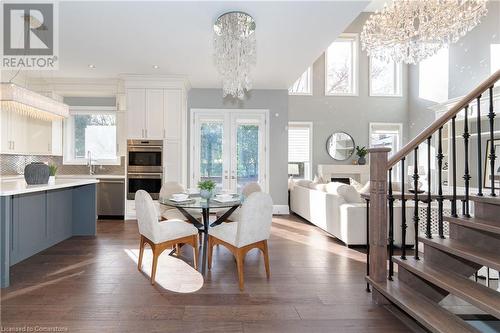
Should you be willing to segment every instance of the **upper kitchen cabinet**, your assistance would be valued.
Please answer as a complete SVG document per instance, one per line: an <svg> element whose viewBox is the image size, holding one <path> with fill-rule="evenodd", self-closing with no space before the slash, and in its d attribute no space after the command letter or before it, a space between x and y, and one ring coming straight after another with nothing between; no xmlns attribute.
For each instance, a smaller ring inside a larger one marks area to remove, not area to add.
<svg viewBox="0 0 500 333"><path fill-rule="evenodd" d="M146 89L141 89L134 88L130 89L127 89L127 139L141 139L146 137L145 135L146 119L145 121L146 113Z"/></svg>

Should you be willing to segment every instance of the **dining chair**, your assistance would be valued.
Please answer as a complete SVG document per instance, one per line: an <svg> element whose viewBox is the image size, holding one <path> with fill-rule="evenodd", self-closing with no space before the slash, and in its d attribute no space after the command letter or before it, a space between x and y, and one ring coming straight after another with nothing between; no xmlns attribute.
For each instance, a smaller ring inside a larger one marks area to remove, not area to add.
<svg viewBox="0 0 500 333"><path fill-rule="evenodd" d="M150 245L153 253L153 260L151 276L151 284L155 285L155 277L158 259L161 254L165 249L173 247L180 243L185 244L190 244L194 250L194 266L197 270L198 246L198 229L191 224L181 220L171 220L167 222L158 221L158 212L150 195L145 190L140 190L136 192L135 199L137 217L140 236L140 249L138 261L138 270L141 271L144 248L146 243Z"/></svg>
<svg viewBox="0 0 500 333"><path fill-rule="evenodd" d="M262 189L260 185L256 182L250 182L245 185L242 190L242 196L245 198L249 197L252 193L257 192L262 192ZM225 220L230 221L236 221L240 220L241 216L241 210L242 209L238 208ZM227 211L225 210L223 211L217 211L216 215L218 219L219 218Z"/></svg>
<svg viewBox="0 0 500 333"><path fill-rule="evenodd" d="M236 259L240 291L244 289L244 258L247 252L254 248L258 248L263 254L267 278L270 278L270 269L269 262L268 245L267 241L270 235L272 219L273 203L269 194L262 192L253 192L243 203L241 209L241 218L237 221L230 223L223 223L210 229L209 228L208 248L208 266L211 270L213 246L220 244L228 249L234 255Z"/></svg>
<svg viewBox="0 0 500 333"><path fill-rule="evenodd" d="M163 184L160 190L159 197L169 199L174 193L184 193L185 189L180 183L172 181L168 181ZM164 205L159 205L160 219L164 219L169 220L173 219L186 220L186 218L177 208ZM198 219L203 218L200 212L196 210L190 210L190 214L194 217Z"/></svg>

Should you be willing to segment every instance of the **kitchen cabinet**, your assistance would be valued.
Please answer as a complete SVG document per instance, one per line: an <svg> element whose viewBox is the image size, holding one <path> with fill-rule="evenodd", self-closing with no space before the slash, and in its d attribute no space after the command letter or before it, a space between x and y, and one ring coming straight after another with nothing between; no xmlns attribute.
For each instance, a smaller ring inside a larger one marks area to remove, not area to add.
<svg viewBox="0 0 500 333"><path fill-rule="evenodd" d="M164 89L147 89L146 92L145 124L146 122L145 131L145 138L152 139L163 139L165 134L164 129L164 116L165 112L164 97Z"/></svg>
<svg viewBox="0 0 500 333"><path fill-rule="evenodd" d="M6 111L4 110L0 112L1 133L1 153L6 154L21 154L44 155L62 155L62 120L46 121L26 116L14 111Z"/></svg>
<svg viewBox="0 0 500 333"><path fill-rule="evenodd" d="M146 90L133 88L127 90L127 139L140 139L145 138L145 124L146 102Z"/></svg>

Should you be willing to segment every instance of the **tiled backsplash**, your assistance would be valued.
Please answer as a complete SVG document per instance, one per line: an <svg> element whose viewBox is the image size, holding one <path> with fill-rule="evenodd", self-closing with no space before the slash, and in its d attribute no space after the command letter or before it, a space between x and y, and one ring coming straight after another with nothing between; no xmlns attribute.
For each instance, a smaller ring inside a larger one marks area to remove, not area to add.
<svg viewBox="0 0 500 333"><path fill-rule="evenodd" d="M52 163L58 165L58 169L57 174L65 175L82 174L89 174L89 168L84 165L63 165L61 156L46 156L24 155L10 155L2 154L0 157L0 176L20 175L24 173L24 167L28 164L34 162L39 162ZM121 156L121 161L120 165L97 165L95 170L97 174L118 174L123 175L125 172L125 158Z"/></svg>

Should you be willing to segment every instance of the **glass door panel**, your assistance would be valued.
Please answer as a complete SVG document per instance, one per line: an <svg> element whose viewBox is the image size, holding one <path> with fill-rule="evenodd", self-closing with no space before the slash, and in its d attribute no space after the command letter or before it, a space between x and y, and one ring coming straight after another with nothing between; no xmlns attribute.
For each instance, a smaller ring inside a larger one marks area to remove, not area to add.
<svg viewBox="0 0 500 333"><path fill-rule="evenodd" d="M236 131L236 189L238 193L241 193L242 188L248 183L253 182L259 182L259 126L256 124L238 124Z"/></svg>
<svg viewBox="0 0 500 333"><path fill-rule="evenodd" d="M224 124L221 122L202 122L200 125L200 155L199 172L201 181L208 180L213 180L219 189L223 188L223 151L224 129Z"/></svg>

